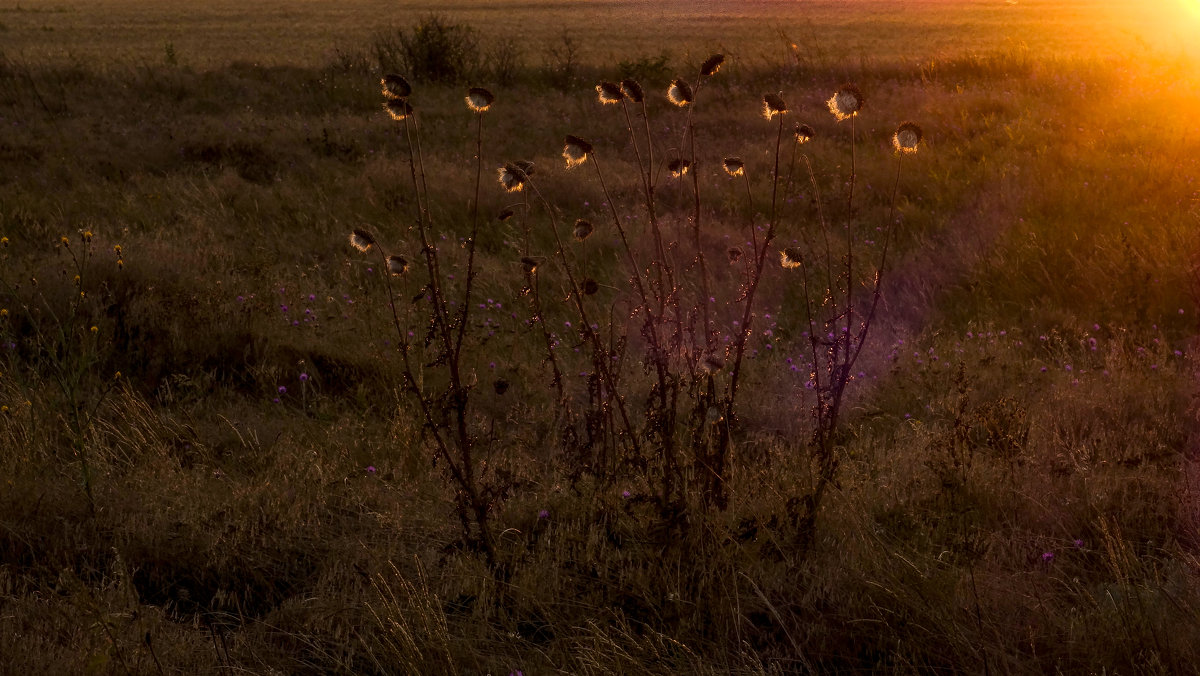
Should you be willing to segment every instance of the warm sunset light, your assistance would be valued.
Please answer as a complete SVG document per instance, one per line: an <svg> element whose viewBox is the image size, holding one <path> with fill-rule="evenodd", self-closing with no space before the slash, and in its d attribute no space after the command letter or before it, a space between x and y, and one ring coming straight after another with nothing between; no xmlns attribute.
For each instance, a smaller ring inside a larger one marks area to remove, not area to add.
<svg viewBox="0 0 1200 676"><path fill-rule="evenodd" d="M1200 0L0 0L0 674L726 675L861 674L1189 674L1200 658Z"/></svg>

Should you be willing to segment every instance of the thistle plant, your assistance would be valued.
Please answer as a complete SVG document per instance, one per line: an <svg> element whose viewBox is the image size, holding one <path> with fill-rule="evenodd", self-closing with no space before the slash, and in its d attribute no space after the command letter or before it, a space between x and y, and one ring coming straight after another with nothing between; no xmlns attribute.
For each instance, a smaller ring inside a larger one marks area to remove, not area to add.
<svg viewBox="0 0 1200 676"><path fill-rule="evenodd" d="M487 341L474 335L470 314L477 288L476 252L483 181L483 123L496 98L476 87L465 96L475 124L475 180L459 265L467 272L460 280L443 272L447 254L436 246L446 227L436 225L421 156L419 125L403 77L383 80L387 112L402 128L415 211L407 217L424 265L413 271L404 257L386 253L374 233L356 230L350 242L363 251L377 250L386 273L390 314L397 335L405 389L420 414L438 462L445 466L465 540L496 565L499 546L490 523L495 509L515 485L497 473L495 452L506 444L477 408L481 396L503 397L512 385L546 381L555 412L553 437L574 481L593 476L599 487L632 480L642 482L669 532L687 528L693 509L725 509L730 504L734 446L740 432L743 387L771 260L797 275L811 367L809 387L797 392L799 400L812 396L813 432L807 448L818 471L814 487L788 503L796 533L807 536L837 467L836 450L846 391L878 308L892 233L903 158L917 150L923 135L913 122L900 125L891 139L898 156L891 212L865 301L855 295L861 280L856 221L857 119L864 98L859 90L847 84L827 104L836 119L849 121L850 156L844 241L827 219L812 161L801 149L817 136L810 125L787 123L795 114L781 93L766 93L759 101L758 115L769 123L770 175L758 177L738 155L717 156L724 174L745 188L747 246L717 247L701 218L708 214L696 120L698 97L725 60L716 54L702 64L692 82L677 77L666 90L666 102L684 118L677 144L653 136L645 90L634 80L602 81L594 87L600 107L619 107L637 176L632 186L642 195L638 206L621 202L606 166L609 149L572 133L562 140L560 171L582 176L607 206L606 222L571 217L543 189L530 162L508 161L496 167L494 194L508 201L496 223L520 222L519 263L508 283L515 300L525 296L529 314L525 325L545 353L541 365L521 373L548 375L525 382L498 379L486 390L467 375L487 348ZM617 249L618 278L598 279L588 260L588 241L599 230ZM811 224L780 205L796 188L798 159L817 200L817 222ZM400 312L390 280L416 276L421 287L415 320ZM755 220L754 180L769 183L770 195L760 238ZM675 181L680 199L660 204L658 189L663 174ZM803 244L776 248L783 230L795 229ZM422 327L421 347L434 355L418 361L412 328ZM632 232L630 209L645 215L645 232ZM712 273L711 261L728 261L729 272ZM508 350L515 355L520 334L514 330ZM662 228L663 213L677 226Z"/></svg>
<svg viewBox="0 0 1200 676"><path fill-rule="evenodd" d="M923 137L922 129L913 122L903 122L892 136L892 145L896 152L896 169L887 222L883 226L883 244L869 285L871 294L865 302L855 300L854 291L859 284L854 271L855 256L856 210L854 199L857 154L854 125L863 104L863 95L854 85L844 85L826 103L838 122L850 120L851 165L847 191L845 249L842 274L835 279L835 263L829 224L822 211L818 211L824 251L819 253L810 238L807 250L789 247L780 254L782 267L799 271L812 368L809 384L816 397L812 410L814 429L809 444L816 469L815 480L809 492L789 505L789 515L798 535L806 539L811 538L816 517L826 490L834 482L839 461L837 454L839 428L848 385L854 378L854 368L863 351L878 309L895 222L895 211L904 156L916 153ZM811 140L811 130L797 128L796 142ZM814 192L817 188L811 164L804 156ZM821 257L825 262L824 276L817 270ZM826 283L823 287L818 281L822 276Z"/></svg>
<svg viewBox="0 0 1200 676"><path fill-rule="evenodd" d="M418 361L411 330L401 318L392 284L393 277L408 277L409 263L401 255L389 255L373 233L359 228L350 235L350 244L360 252L377 251L383 273L392 323L396 334L404 381L403 385L420 414L437 460L442 463L455 491L455 510L463 530L463 542L481 552L490 566L495 566L495 542L490 523L493 502L504 489L493 483L486 464L477 457L478 434L470 394L467 336L476 274L475 250L479 224L479 196L482 177L483 117L496 99L487 89L471 88L464 99L476 122L476 152L475 197L471 204L470 235L466 243L467 256L465 281L458 290L449 283L451 277L442 272L442 254L437 247L416 111L408 100L412 90L404 77L390 74L381 81L386 110L394 121L401 122L408 152L409 176L416 209L411 224L421 245L424 279L422 291L416 298L425 347L432 347L434 357L425 364ZM517 186L526 174L513 167L512 184Z"/></svg>

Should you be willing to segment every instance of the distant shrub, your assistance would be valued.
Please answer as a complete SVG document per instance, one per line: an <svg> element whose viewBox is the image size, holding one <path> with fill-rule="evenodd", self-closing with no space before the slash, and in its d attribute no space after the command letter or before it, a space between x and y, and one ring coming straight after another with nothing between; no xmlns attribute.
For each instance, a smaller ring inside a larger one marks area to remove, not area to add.
<svg viewBox="0 0 1200 676"><path fill-rule="evenodd" d="M524 55L517 41L511 38L504 38L495 44L493 48L489 50L487 58L488 71L496 82L503 86L511 86L516 80L517 75L524 65Z"/></svg>
<svg viewBox="0 0 1200 676"><path fill-rule="evenodd" d="M654 82L669 79L670 65L670 54L664 51L655 57L644 56L635 60L624 60L619 63L619 71L622 79L633 79Z"/></svg>
<svg viewBox="0 0 1200 676"><path fill-rule="evenodd" d="M558 43L547 47L545 54L545 71L549 81L555 87L565 91L574 87L578 80L579 60L579 44L575 37L568 31L564 31L561 35Z"/></svg>
<svg viewBox="0 0 1200 676"><path fill-rule="evenodd" d="M404 72L414 79L431 82L454 83L464 81L480 71L481 55L477 34L469 25L452 22L442 15L430 14L408 29L391 29L378 34L373 41L372 50L381 72Z"/></svg>

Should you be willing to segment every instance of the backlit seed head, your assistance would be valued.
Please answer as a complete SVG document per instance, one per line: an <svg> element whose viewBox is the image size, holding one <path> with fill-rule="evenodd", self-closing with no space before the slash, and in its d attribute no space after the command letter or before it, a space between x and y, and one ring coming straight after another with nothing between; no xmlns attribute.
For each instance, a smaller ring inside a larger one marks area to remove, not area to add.
<svg viewBox="0 0 1200 676"><path fill-rule="evenodd" d="M523 269L526 274L533 274L537 269L541 262L537 259L532 257L522 257L520 261L522 265Z"/></svg>
<svg viewBox="0 0 1200 676"><path fill-rule="evenodd" d="M622 90L621 85L606 81L601 81L596 87L600 103L605 105L618 103L625 99L625 94Z"/></svg>
<svg viewBox="0 0 1200 676"><path fill-rule="evenodd" d="M512 218L516 214L511 208L506 208L497 214L497 220L501 222L505 222Z"/></svg>
<svg viewBox="0 0 1200 676"><path fill-rule="evenodd" d="M738 247L732 247L727 250L727 254L728 258L730 264L734 264L738 262L743 254L743 250Z"/></svg>
<svg viewBox="0 0 1200 676"><path fill-rule="evenodd" d="M395 276L405 275L408 271L409 267L407 260L400 256L396 255L388 256L387 263L388 271Z"/></svg>
<svg viewBox="0 0 1200 676"><path fill-rule="evenodd" d="M802 252L797 248L793 247L789 247L780 252L781 262L782 267L787 268L794 268L799 267L802 263Z"/></svg>
<svg viewBox="0 0 1200 676"><path fill-rule="evenodd" d="M530 161L519 160L512 163L517 168L524 172L527 177L534 175L534 163Z"/></svg>
<svg viewBox="0 0 1200 676"><path fill-rule="evenodd" d="M375 239L368 231L361 229L354 229L349 238L351 246L361 252L366 252L371 246L375 244Z"/></svg>
<svg viewBox="0 0 1200 676"><path fill-rule="evenodd" d="M473 112L480 113L485 112L495 100L494 95L487 89L476 87L469 89L465 100L468 106Z"/></svg>
<svg viewBox="0 0 1200 676"><path fill-rule="evenodd" d="M623 94L636 103L642 103L644 100L644 91L640 84L635 79L625 79L620 83Z"/></svg>
<svg viewBox="0 0 1200 676"><path fill-rule="evenodd" d="M740 158L734 157L724 158L723 166L726 173L730 176L736 177L744 175L744 163Z"/></svg>
<svg viewBox="0 0 1200 676"><path fill-rule="evenodd" d="M725 361L723 357L715 353L708 353L701 361L700 365L705 374L711 375L720 371L725 365Z"/></svg>
<svg viewBox="0 0 1200 676"><path fill-rule="evenodd" d="M682 158L678 158L671 161L667 168L673 178L680 178L688 173L690 166L690 161Z"/></svg>
<svg viewBox="0 0 1200 676"><path fill-rule="evenodd" d="M411 105L404 99L389 99L384 105L385 110L394 121L401 121L412 115L414 111Z"/></svg>
<svg viewBox="0 0 1200 676"><path fill-rule="evenodd" d="M387 74L381 79L382 93L388 99L405 99L411 94L412 88L408 81L403 77L397 74Z"/></svg>
<svg viewBox="0 0 1200 676"><path fill-rule="evenodd" d="M594 295L599 290L599 284L594 279L588 278L583 281L582 290L585 295Z"/></svg>
<svg viewBox="0 0 1200 676"><path fill-rule="evenodd" d="M500 183L505 190L509 192L518 192L522 190L528 178L527 173L511 162L498 169L498 178Z"/></svg>
<svg viewBox="0 0 1200 676"><path fill-rule="evenodd" d="M815 135L813 128L807 124L798 124L793 131L793 135L797 143L802 145L812 140Z"/></svg>
<svg viewBox="0 0 1200 676"><path fill-rule="evenodd" d="M715 75L719 70L725 61L725 56L722 54L714 54L704 61L700 68L700 74L705 77Z"/></svg>
<svg viewBox="0 0 1200 676"><path fill-rule="evenodd" d="M788 110L786 105L782 98L778 95L768 93L763 96L762 103L762 114L768 121L775 116L785 114Z"/></svg>
<svg viewBox="0 0 1200 676"><path fill-rule="evenodd" d="M9 239L6 237L0 237L0 247L8 247L9 245Z"/></svg>
<svg viewBox="0 0 1200 676"><path fill-rule="evenodd" d="M566 162L567 168L572 168L581 164L586 161L588 155L592 152L593 148L590 143L578 137L571 135L567 135L564 142L564 147L562 155Z"/></svg>
<svg viewBox="0 0 1200 676"><path fill-rule="evenodd" d="M692 90L688 83L681 79L673 80L668 89L667 95L670 102L677 106L682 107L691 104L694 100L694 95Z"/></svg>
<svg viewBox="0 0 1200 676"><path fill-rule="evenodd" d="M857 114L863 107L863 97L861 91L853 84L843 84L827 102L828 108L838 121L847 119Z"/></svg>
<svg viewBox="0 0 1200 676"><path fill-rule="evenodd" d="M593 226L589 221L582 219L578 219L575 223L573 230L573 235L575 239L582 242L590 236L594 230Z"/></svg>
<svg viewBox="0 0 1200 676"><path fill-rule="evenodd" d="M892 142L896 151L905 154L911 154L917 152L918 147L923 138L923 132L920 126L910 121L906 121L899 125L892 138Z"/></svg>

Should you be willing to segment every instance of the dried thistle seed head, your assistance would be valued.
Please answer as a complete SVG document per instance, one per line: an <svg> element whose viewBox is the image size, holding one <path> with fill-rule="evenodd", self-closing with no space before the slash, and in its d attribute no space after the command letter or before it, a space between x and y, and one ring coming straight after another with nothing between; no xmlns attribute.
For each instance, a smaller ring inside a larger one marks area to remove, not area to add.
<svg viewBox="0 0 1200 676"><path fill-rule="evenodd" d="M620 84L622 92L631 100L636 103L642 103L644 100L644 91L640 83L633 79L623 79Z"/></svg>
<svg viewBox="0 0 1200 676"><path fill-rule="evenodd" d="M843 84L826 103L829 109L839 122L858 114L863 105L863 97L860 90L854 84Z"/></svg>
<svg viewBox="0 0 1200 676"><path fill-rule="evenodd" d="M594 279L588 278L583 281L582 288L583 293L588 296L593 295L599 290L599 284Z"/></svg>
<svg viewBox="0 0 1200 676"><path fill-rule="evenodd" d="M700 365L705 374L711 375L720 371L725 365L725 359L721 355L714 353L708 353L701 361Z"/></svg>
<svg viewBox="0 0 1200 676"><path fill-rule="evenodd" d="M701 76L708 77L716 74L719 70L725 61L725 55L719 54L714 54L704 61L700 68L700 72Z"/></svg>
<svg viewBox="0 0 1200 676"><path fill-rule="evenodd" d="M802 263L802 252L797 247L789 247L780 252L781 262L782 267L787 268L794 268L799 267Z"/></svg>
<svg viewBox="0 0 1200 676"><path fill-rule="evenodd" d="M694 94L687 82L681 79L673 80L668 89L667 95L670 102L677 106L682 107L691 104L694 100Z"/></svg>
<svg viewBox="0 0 1200 676"><path fill-rule="evenodd" d="M361 252L366 252L371 246L375 244L375 239L368 231L361 229L354 229L350 235L349 240L351 246Z"/></svg>
<svg viewBox="0 0 1200 676"><path fill-rule="evenodd" d="M522 171L523 171L527 177L534 175L534 163L530 161L519 160L512 163Z"/></svg>
<svg viewBox="0 0 1200 676"><path fill-rule="evenodd" d="M620 85L606 81L602 81L596 87L600 103L605 105L619 103L626 97Z"/></svg>
<svg viewBox="0 0 1200 676"><path fill-rule="evenodd" d="M738 247L732 247L727 250L727 254L728 258L730 264L734 264L738 262L743 254L743 250Z"/></svg>
<svg viewBox="0 0 1200 676"><path fill-rule="evenodd" d="M522 257L520 260L525 273L530 274L535 272L540 264L538 259L531 257Z"/></svg>
<svg viewBox="0 0 1200 676"><path fill-rule="evenodd" d="M511 208L506 208L497 214L497 221L504 222L512 218L516 214Z"/></svg>
<svg viewBox="0 0 1200 676"><path fill-rule="evenodd" d="M786 105L782 98L778 95L768 93L763 96L762 103L762 114L768 121L775 116L785 114L788 110Z"/></svg>
<svg viewBox="0 0 1200 676"><path fill-rule="evenodd" d="M923 138L923 132L920 126L910 121L906 121L899 125L892 138L893 145L897 152L904 154L911 154L917 152L918 147Z"/></svg>
<svg viewBox="0 0 1200 676"><path fill-rule="evenodd" d="M588 155L592 152L593 148L591 144L583 139L572 135L567 135L564 142L564 149L562 155L566 162L567 168L572 168L581 164L586 161Z"/></svg>
<svg viewBox="0 0 1200 676"><path fill-rule="evenodd" d="M395 276L403 275L407 273L409 268L408 261L403 257L396 255L390 255L387 260L388 272Z"/></svg>
<svg viewBox="0 0 1200 676"><path fill-rule="evenodd" d="M500 183L505 190L509 192L518 192L523 189L528 177L527 173L511 162L498 169L498 178Z"/></svg>
<svg viewBox="0 0 1200 676"><path fill-rule="evenodd" d="M582 242L588 238L594 230L593 225L588 221L584 219L578 219L575 223L573 230L573 235L575 239Z"/></svg>
<svg viewBox="0 0 1200 676"><path fill-rule="evenodd" d="M412 115L414 111L411 105L404 99L390 99L384 104L384 108L393 120L399 121L403 120Z"/></svg>
<svg viewBox="0 0 1200 676"><path fill-rule="evenodd" d="M469 89L465 100L468 106L473 112L480 113L485 112L495 100L494 95L487 89L476 87Z"/></svg>
<svg viewBox="0 0 1200 676"><path fill-rule="evenodd" d="M686 175L690 167L690 161L682 158L676 158L669 163L667 168L673 178L679 178Z"/></svg>
<svg viewBox="0 0 1200 676"><path fill-rule="evenodd" d="M744 163L740 158L734 157L724 158L723 166L726 173L731 176L735 177L744 175Z"/></svg>
<svg viewBox="0 0 1200 676"><path fill-rule="evenodd" d="M503 378L500 378L495 381L493 385L494 390L496 394L501 396L505 394L509 388L509 382Z"/></svg>
<svg viewBox="0 0 1200 676"><path fill-rule="evenodd" d="M381 80L382 94L388 99L405 99L411 94L412 90L410 83L403 77L397 74L387 74Z"/></svg>
<svg viewBox="0 0 1200 676"><path fill-rule="evenodd" d="M808 142L814 138L815 133L812 127L807 124L798 124L793 131L793 135L797 143L801 145Z"/></svg>

